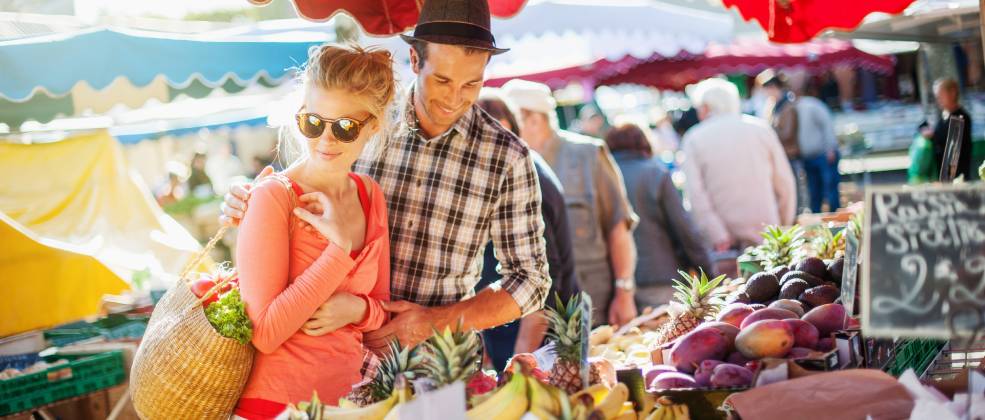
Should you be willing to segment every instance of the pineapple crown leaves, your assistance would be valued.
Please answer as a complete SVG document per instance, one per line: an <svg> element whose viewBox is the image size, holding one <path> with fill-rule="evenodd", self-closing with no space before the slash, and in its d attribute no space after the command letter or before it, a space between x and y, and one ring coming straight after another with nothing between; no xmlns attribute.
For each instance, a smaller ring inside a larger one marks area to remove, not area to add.
<svg viewBox="0 0 985 420"><path fill-rule="evenodd" d="M787 230L775 225L769 225L765 229L761 234L765 241L755 249L755 253L760 260L764 261L767 269L771 269L780 266L788 264L792 261L799 258L801 249L805 242L804 233L803 229L798 225L794 225Z"/></svg>
<svg viewBox="0 0 985 420"><path fill-rule="evenodd" d="M582 293L571 296L566 305L562 300L559 295L555 293L555 306L545 311L549 324L547 338L555 343L554 350L559 359L574 362L580 362L582 354L581 335L583 324L587 319L583 312Z"/></svg>
<svg viewBox="0 0 985 420"><path fill-rule="evenodd" d="M368 386L374 401L379 401L387 398L393 393L396 380L401 376L408 380L413 380L426 373L423 359L419 347L402 347L395 338L387 344L389 352L381 361L375 376Z"/></svg>
<svg viewBox="0 0 985 420"><path fill-rule="evenodd" d="M693 276L688 273L683 271L678 271L683 280L673 280L674 295L678 302L688 309L700 311L695 315L712 315L723 303L722 297L727 292L721 287L726 278L726 275L720 275L710 280L707 274L701 269L699 276Z"/></svg>
<svg viewBox="0 0 985 420"><path fill-rule="evenodd" d="M423 368L429 378L435 381L436 385L440 387L458 381L466 382L479 368L482 356L480 337L475 331L463 331L461 321L455 331L448 327L441 331L434 329L434 334L423 344L425 351Z"/></svg>
<svg viewBox="0 0 985 420"><path fill-rule="evenodd" d="M819 227L817 230L817 236L814 238L813 243L814 250L818 258L827 259L833 259L836 255L837 251L844 248L843 238L845 233L844 228L835 234L832 234L830 229L823 227Z"/></svg>

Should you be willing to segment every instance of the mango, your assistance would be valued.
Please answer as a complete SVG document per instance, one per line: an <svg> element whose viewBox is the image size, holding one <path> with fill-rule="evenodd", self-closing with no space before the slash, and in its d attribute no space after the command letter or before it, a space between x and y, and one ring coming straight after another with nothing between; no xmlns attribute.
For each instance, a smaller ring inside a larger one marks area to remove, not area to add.
<svg viewBox="0 0 985 420"><path fill-rule="evenodd" d="M693 377L687 374L676 372L666 372L657 376L654 381L649 384L649 390L658 390L680 388L692 388L696 387L696 383Z"/></svg>
<svg viewBox="0 0 985 420"><path fill-rule="evenodd" d="M696 330L707 328L713 328L723 332L728 340L728 352L734 351L734 342L739 332L739 328L729 323L718 321L708 321L699 325Z"/></svg>
<svg viewBox="0 0 985 420"><path fill-rule="evenodd" d="M834 339L830 337L826 337L819 340L817 346L815 347L818 351L827 352L835 349L836 345Z"/></svg>
<svg viewBox="0 0 985 420"><path fill-rule="evenodd" d="M801 318L812 324L818 329L820 337L827 337L832 333L845 328L847 318L845 309L842 305L833 303L819 306L811 310Z"/></svg>
<svg viewBox="0 0 985 420"><path fill-rule="evenodd" d="M787 319L783 321L790 325L794 335L794 347L808 348L809 349L815 348L819 339L819 332L814 325L806 321L799 319Z"/></svg>
<svg viewBox="0 0 985 420"><path fill-rule="evenodd" d="M795 313L788 310L776 308L764 308L754 312L743 320L740 326L740 329L744 329L749 325L758 321L769 319L774 319L778 320L785 319L797 319L799 318Z"/></svg>
<svg viewBox="0 0 985 420"><path fill-rule="evenodd" d="M727 355L727 351L730 344L728 339L723 331L713 328L706 328L693 331L678 340L670 350L670 365L674 366L678 371L686 373L693 373L701 361L708 360L721 360Z"/></svg>
<svg viewBox="0 0 985 420"><path fill-rule="evenodd" d="M803 304L799 301L791 299L780 299L770 304L768 308L784 309L795 313L798 317L802 317L805 313L805 309Z"/></svg>
<svg viewBox="0 0 985 420"><path fill-rule="evenodd" d="M732 353L726 358L726 362L733 364L742 366L751 361L751 360L737 351Z"/></svg>
<svg viewBox="0 0 985 420"><path fill-rule="evenodd" d="M794 345L794 334L789 324L782 320L774 319L767 319L754 322L741 330L736 340L736 348L744 356L753 360L769 357L783 358Z"/></svg>
<svg viewBox="0 0 985 420"><path fill-rule="evenodd" d="M809 348L797 347L793 347L790 351L785 358L793 360L807 358L811 355L814 351Z"/></svg>
<svg viewBox="0 0 985 420"><path fill-rule="evenodd" d="M751 385L753 377L753 372L745 367L727 363L717 365L714 369L710 382L713 387L739 387Z"/></svg>
<svg viewBox="0 0 985 420"><path fill-rule="evenodd" d="M699 387L707 387L711 386L711 378L716 366L721 365L723 362L716 360L705 360L700 363L694 375L694 379Z"/></svg>
<svg viewBox="0 0 985 420"><path fill-rule="evenodd" d="M649 384L655 380L657 376L663 373L670 372L675 372L677 371L675 367L668 365L652 365L648 367L643 369L644 383Z"/></svg>
<svg viewBox="0 0 985 420"><path fill-rule="evenodd" d="M741 303L735 303L726 307L720 311L716 319L718 321L727 323L739 328L743 320L755 311L749 305Z"/></svg>

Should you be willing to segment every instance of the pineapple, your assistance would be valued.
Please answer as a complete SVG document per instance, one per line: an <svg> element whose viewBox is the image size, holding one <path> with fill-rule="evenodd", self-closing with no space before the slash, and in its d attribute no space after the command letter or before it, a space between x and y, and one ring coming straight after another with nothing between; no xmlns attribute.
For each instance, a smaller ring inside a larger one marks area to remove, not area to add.
<svg viewBox="0 0 985 420"><path fill-rule="evenodd" d="M801 227L797 225L785 230L778 226L766 226L765 230L762 234L764 241L762 244L755 248L755 253L758 259L762 261L766 270L771 270L778 267L787 265L794 261L801 259L802 247L805 241Z"/></svg>
<svg viewBox="0 0 985 420"><path fill-rule="evenodd" d="M388 344L389 352L381 361L375 375L371 381L355 389L347 398L360 406L365 406L386 399L392 395L396 379L401 376L410 382L424 374L423 359L417 347L402 348L396 339Z"/></svg>
<svg viewBox="0 0 985 420"><path fill-rule="evenodd" d="M591 312L584 313L582 300L590 298L583 292L577 295L572 296L566 306L557 293L555 297L555 307L549 308L545 311L549 324L547 335L554 344L556 359L548 377L548 382L570 394L574 393L585 387L580 373L583 356L583 340L588 340L582 334L586 326L590 321ZM593 364L589 369L589 384L601 382L601 375L598 367Z"/></svg>
<svg viewBox="0 0 985 420"><path fill-rule="evenodd" d="M443 332L435 330L434 335L424 343L424 356L423 370L432 381L437 388L459 381L467 384L472 376L479 370L482 359L481 343L478 334L473 331L461 331L461 324L454 333L450 327L446 327Z"/></svg>
<svg viewBox="0 0 985 420"><path fill-rule="evenodd" d="M821 227L817 230L818 234L813 241L813 247L817 258L828 260L836 258L839 251L843 252L845 247L843 237L846 230L841 230L836 234L832 234L828 228Z"/></svg>
<svg viewBox="0 0 985 420"><path fill-rule="evenodd" d="M669 321L661 326L657 333L657 346L673 341L698 327L704 321L715 316L724 303L723 298L727 292L725 288L721 286L726 277L722 275L710 280L702 270L699 276L693 276L683 271L679 271L683 281L674 280L675 300L684 308L678 313L673 315Z"/></svg>

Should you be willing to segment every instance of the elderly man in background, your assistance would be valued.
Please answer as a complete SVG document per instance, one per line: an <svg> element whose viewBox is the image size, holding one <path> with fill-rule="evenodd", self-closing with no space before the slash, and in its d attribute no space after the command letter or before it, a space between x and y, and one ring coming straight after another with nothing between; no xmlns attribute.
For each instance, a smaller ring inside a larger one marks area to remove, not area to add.
<svg viewBox="0 0 985 420"><path fill-rule="evenodd" d="M762 119L741 114L739 94L736 86L722 79L709 79L699 83L690 93L691 99L698 112L701 122L689 130L682 141L685 160L682 166L686 177L686 193L690 201L694 219L708 244L720 252L760 243L760 233L767 224L792 224L795 216L796 194L793 174L782 146L774 130Z"/></svg>
<svg viewBox="0 0 985 420"><path fill-rule="evenodd" d="M556 112L556 103L549 88L543 84L514 79L506 83L502 88L509 99L521 110L521 137L533 149L542 155L561 180L574 245L575 267L580 288L589 293L594 303L593 324L623 325L638 315L634 300L635 282L636 250L632 232L638 220L628 200L620 172L604 143L599 139L584 136L559 129Z"/></svg>

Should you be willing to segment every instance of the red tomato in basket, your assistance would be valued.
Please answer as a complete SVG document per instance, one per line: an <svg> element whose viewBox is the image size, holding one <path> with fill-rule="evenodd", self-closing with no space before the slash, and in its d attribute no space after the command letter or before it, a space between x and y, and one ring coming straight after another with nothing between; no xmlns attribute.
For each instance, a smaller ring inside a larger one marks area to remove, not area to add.
<svg viewBox="0 0 985 420"><path fill-rule="evenodd" d="M198 297L200 298L203 296L217 284L209 279L200 279L191 284L191 288L192 292ZM203 307L207 307L212 303L218 300L218 293L211 296L203 302Z"/></svg>

